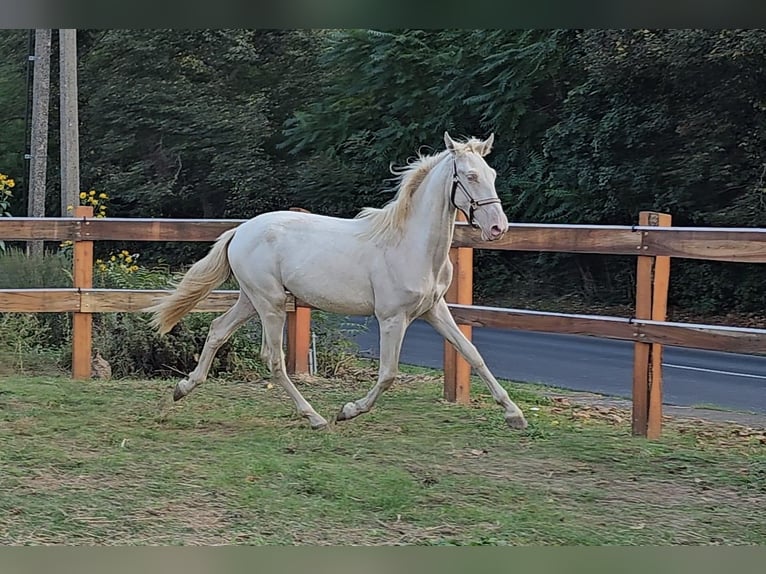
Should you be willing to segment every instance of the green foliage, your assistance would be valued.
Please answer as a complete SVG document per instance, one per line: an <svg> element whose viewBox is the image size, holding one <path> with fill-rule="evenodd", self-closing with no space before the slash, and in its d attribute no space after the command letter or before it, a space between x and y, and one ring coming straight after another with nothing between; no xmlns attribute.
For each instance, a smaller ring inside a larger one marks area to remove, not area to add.
<svg viewBox="0 0 766 574"><path fill-rule="evenodd" d="M22 249L11 248L0 254L0 289L55 288L64 288L72 286L71 262L67 255L61 252L46 251L42 254L28 256Z"/></svg>
<svg viewBox="0 0 766 574"><path fill-rule="evenodd" d="M766 118L761 86L766 79L766 71L761 64L766 51L765 31L637 30L623 32L592 30L580 33L572 60L586 75L566 94L559 123L545 134L543 147L550 169L550 180L562 187L575 190L563 215L570 220L598 223L633 223L640 209L654 209L672 213L677 224L740 225L744 214L750 226L766 225L766 208L763 203L763 142Z"/></svg>
<svg viewBox="0 0 766 574"><path fill-rule="evenodd" d="M83 157L90 158L84 165L83 180L96 189L109 190L115 215L129 210L133 215L222 217L226 197L236 185L254 185L257 176L262 181L268 178L267 167L260 157L264 128L267 124L261 96L251 91L254 69L244 65L252 56L249 33L229 31L138 31L110 30L92 40L87 53L81 60L83 89L82 93ZM104 69L110 69L111 82L102 82Z"/></svg>
<svg viewBox="0 0 766 574"><path fill-rule="evenodd" d="M46 251L42 254L27 256L24 251L16 248L10 248L4 252L0 252L0 289L24 289L65 288L72 287L71 260L66 253ZM46 348L55 349L59 347L63 341L68 339L71 328L71 322L70 315L65 313L42 313L34 316L39 328L39 337Z"/></svg>
<svg viewBox="0 0 766 574"><path fill-rule="evenodd" d="M246 218L268 210L299 206L324 214L352 216L364 205L379 206L390 199L389 164L402 164L422 146L425 153L441 149L443 130L455 136L497 134L491 162L498 172L497 189L511 221L566 223L634 224L641 209L671 212L676 225L766 227L766 104L761 86L766 85L766 33L762 30L395 30L79 30L82 185L110 193L110 216ZM505 253L480 257L480 292L489 297L509 289L548 290L554 295L578 293L593 301L631 302L634 261L628 258ZM766 273L754 266L718 265L700 269L674 263L671 302L698 310L731 309L758 311L764 306L760 288ZM0 42L0 171L18 176L25 173L23 161L27 31L1 31ZM208 246L192 243L118 245L142 253L142 261L178 266L200 258ZM53 135L49 151L49 206L57 205L57 140ZM9 204L12 212L22 214L26 198L18 192ZM51 99L51 133L58 134L57 99Z"/></svg>
<svg viewBox="0 0 766 574"><path fill-rule="evenodd" d="M401 162L422 143L440 150L442 130L479 136L494 130L499 136L491 160L498 173L497 188L512 221L572 223L634 224L641 209L671 212L677 225L764 226L766 221L764 140L766 119L761 86L765 84L766 33L760 30L572 31L404 30L384 33L354 30L334 33L326 38L327 48L321 60L325 77L317 98L287 121L285 145L300 157L306 174L299 182L307 204L314 209L349 215L364 204L378 205L389 199L377 191L389 162ZM628 303L632 298L633 260L587 256L507 254L479 258L491 266L480 270L480 290L487 295L502 295L511 276L537 289L538 280L553 294L583 293L587 299ZM723 297L733 273L749 286L764 282L762 269L725 266L699 284L682 270L674 275L672 302L709 309L735 304L744 311L761 309L762 297L753 288L738 290L737 300ZM536 276L517 272L532 258Z"/></svg>
<svg viewBox="0 0 766 574"><path fill-rule="evenodd" d="M150 318L147 314L131 313L106 313L96 315L94 322L94 351L99 351L112 367L112 374L116 377L141 376L145 377L168 376L174 377L185 376L194 368L205 341L211 321L216 315L205 313L193 313L184 318L171 332L160 337L149 323ZM211 376L217 376L242 380L260 379L266 372L257 359L260 340L252 336L252 327L246 326L238 330L216 355L210 372Z"/></svg>
<svg viewBox="0 0 766 574"><path fill-rule="evenodd" d="M312 324L311 328L316 342L316 370L318 376L327 377L338 377L350 368L356 366L358 350L358 345L350 340L351 336L365 331L368 327L367 323L362 324L349 322L344 316L328 313L318 310L312 310Z"/></svg>
<svg viewBox="0 0 766 574"><path fill-rule="evenodd" d="M28 49L28 30L1 30L0 35L0 172L17 175L25 173L25 163L23 159L25 148L26 84L26 73ZM15 213L22 211L22 202L25 198L20 194L16 194L16 198L12 200L13 207L11 211ZM0 203L5 201L0 190ZM0 217L4 209L0 206Z"/></svg>
<svg viewBox="0 0 766 574"><path fill-rule="evenodd" d="M49 327L40 315L20 313L0 313L0 360L5 368L9 368L14 371L24 371L26 361L33 355L45 350L47 343Z"/></svg>
<svg viewBox="0 0 766 574"><path fill-rule="evenodd" d="M379 205L390 198L379 191L390 163L401 163L421 146L440 151L443 131L448 130L454 135L485 135L494 130L500 135L492 160L498 171L509 171L508 160L522 152L523 133L547 122L548 112L531 103L548 90L560 63L567 34L561 32L461 30L434 31L412 30L382 32L353 30L337 32L323 38L328 45L320 61L324 71L318 98L287 121L284 146L299 155L309 176L299 181L302 196L311 210L321 208L337 214L350 215L364 205ZM509 179L499 178L497 187L501 197L510 197Z"/></svg>
<svg viewBox="0 0 766 574"><path fill-rule="evenodd" d="M11 216L10 209L11 202L13 195L12 191L15 186L15 181L9 178L4 174L0 172L0 217L7 217ZM5 251L6 245L4 241L0 239L0 251Z"/></svg>

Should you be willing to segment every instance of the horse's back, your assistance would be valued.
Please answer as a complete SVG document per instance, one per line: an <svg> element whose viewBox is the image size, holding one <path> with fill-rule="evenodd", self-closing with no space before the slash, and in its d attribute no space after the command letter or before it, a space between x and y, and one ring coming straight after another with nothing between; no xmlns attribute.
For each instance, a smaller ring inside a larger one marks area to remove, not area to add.
<svg viewBox="0 0 766 574"><path fill-rule="evenodd" d="M241 284L264 288L271 280L312 306L334 312L365 315L373 312L373 296L369 273L374 250L369 242L360 238L360 220L338 218L302 212L278 211L262 214L242 224L229 245L229 257L233 272Z"/></svg>

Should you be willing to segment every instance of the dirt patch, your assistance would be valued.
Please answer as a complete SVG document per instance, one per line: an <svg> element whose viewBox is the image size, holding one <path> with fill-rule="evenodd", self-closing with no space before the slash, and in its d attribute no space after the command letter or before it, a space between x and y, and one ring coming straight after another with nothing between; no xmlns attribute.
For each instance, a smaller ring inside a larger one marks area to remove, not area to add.
<svg viewBox="0 0 766 574"><path fill-rule="evenodd" d="M738 425L756 429L766 429L766 414L719 410L699 407L687 407L668 405L663 405L664 420L670 421L677 419L703 421L707 423L717 423ZM630 400L593 393L576 391L558 391L543 394L554 402L582 406L598 407L612 413L617 414L626 420L630 422L632 405Z"/></svg>
<svg viewBox="0 0 766 574"><path fill-rule="evenodd" d="M92 490L106 488L110 487L110 482L109 477L83 474L71 474L62 472L52 468L43 470L37 469L32 472L21 480L21 488L27 489L32 493L46 493L60 490L77 491Z"/></svg>

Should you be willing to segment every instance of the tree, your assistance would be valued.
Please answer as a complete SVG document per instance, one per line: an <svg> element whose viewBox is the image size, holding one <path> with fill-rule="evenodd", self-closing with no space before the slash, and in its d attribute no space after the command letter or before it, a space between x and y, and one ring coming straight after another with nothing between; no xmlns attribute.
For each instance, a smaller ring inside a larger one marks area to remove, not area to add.
<svg viewBox="0 0 766 574"><path fill-rule="evenodd" d="M17 184L26 179L24 158L25 148L25 128L26 106L25 80L28 50L28 32L24 30L4 30L0 35L0 171L15 179ZM22 185L17 185L12 202L11 212L16 213L24 213L26 199Z"/></svg>
<svg viewBox="0 0 766 574"><path fill-rule="evenodd" d="M271 168L264 158L262 143L269 130L262 93L253 88L256 71L249 64L254 55L251 32L229 31L120 31L112 30L95 38L82 59L82 84L81 93L83 182L88 186L108 190L113 200L113 213L161 217L220 217L225 213L228 198L240 188L255 188L267 194L275 189Z"/></svg>

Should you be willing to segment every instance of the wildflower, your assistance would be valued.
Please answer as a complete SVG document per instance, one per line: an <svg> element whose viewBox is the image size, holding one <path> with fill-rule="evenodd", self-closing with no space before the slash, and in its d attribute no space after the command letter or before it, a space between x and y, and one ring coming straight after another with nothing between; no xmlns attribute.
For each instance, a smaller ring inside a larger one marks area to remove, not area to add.
<svg viewBox="0 0 766 574"><path fill-rule="evenodd" d="M8 187L13 188L15 185L15 181L12 179L7 179L6 184Z"/></svg>
<svg viewBox="0 0 766 574"><path fill-rule="evenodd" d="M134 265L129 268L131 272L134 272L138 270L140 268L136 265Z"/></svg>
<svg viewBox="0 0 766 574"><path fill-rule="evenodd" d="M98 197L101 199L108 199L108 198L107 194L102 192L103 193L100 193Z"/></svg>
<svg viewBox="0 0 766 574"><path fill-rule="evenodd" d="M73 206L72 205L68 205L66 208L67 211L71 211L73 210Z"/></svg>
<svg viewBox="0 0 766 574"><path fill-rule="evenodd" d="M110 261L114 262L115 260L116 262L116 258L113 254L110 258Z"/></svg>
<svg viewBox="0 0 766 574"><path fill-rule="evenodd" d="M132 263L133 261L133 257L129 255L125 257L125 262L128 263Z"/></svg>
<svg viewBox="0 0 766 574"><path fill-rule="evenodd" d="M87 195L85 192L81 192L79 195L80 199L86 199Z"/></svg>
<svg viewBox="0 0 766 574"><path fill-rule="evenodd" d="M95 190L90 190L88 194L90 196L95 196Z"/></svg>

